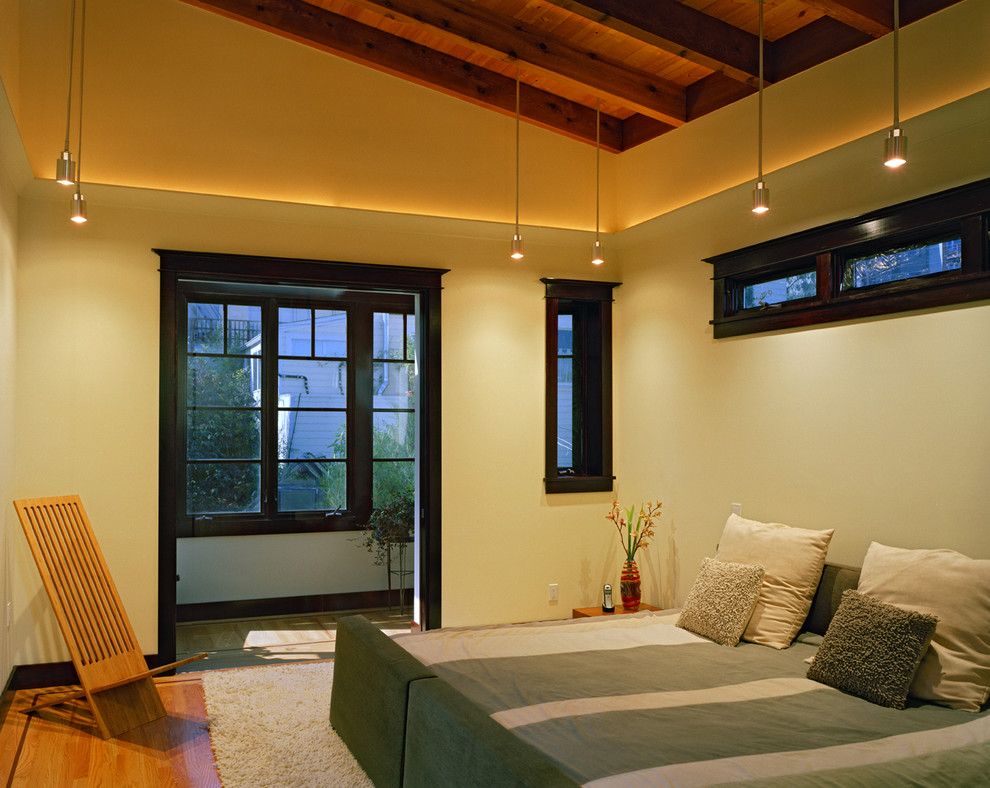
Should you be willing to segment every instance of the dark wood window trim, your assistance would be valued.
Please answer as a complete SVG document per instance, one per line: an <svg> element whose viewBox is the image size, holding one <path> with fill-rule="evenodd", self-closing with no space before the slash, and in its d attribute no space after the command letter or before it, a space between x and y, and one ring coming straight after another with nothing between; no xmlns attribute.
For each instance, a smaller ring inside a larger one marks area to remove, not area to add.
<svg viewBox="0 0 990 788"><path fill-rule="evenodd" d="M545 475L544 482L546 494L560 493L608 491L613 490L612 459L612 396L611 331L612 291L621 283L542 278L546 291ZM580 325L580 338L575 339L573 354L576 368L581 367L580 381L583 427L581 445L574 448L575 457L580 458L572 472L562 473L558 462L558 319L560 314L574 314L576 330Z"/></svg>
<svg viewBox="0 0 990 788"><path fill-rule="evenodd" d="M858 216L706 259L714 268L714 337L719 338L982 300L990 297L990 241L990 179L983 180ZM947 235L962 236L961 268L854 290L841 291L840 284L844 261L852 257ZM759 308L741 309L743 288L754 281L799 271L813 264L818 285L814 297Z"/></svg>
<svg viewBox="0 0 990 788"><path fill-rule="evenodd" d="M177 520L175 488L176 444L174 440L178 411L176 397L179 281L185 279L231 283L265 283L306 288L311 286L374 291L386 290L418 296L418 346L421 354L419 447L420 457L419 500L419 558L426 579L419 589L422 625L426 629L441 627L441 404L440 305L441 277L448 269L366 264L155 249L160 258L161 298L159 469L159 590L158 663L163 664L174 660L176 611L176 556Z"/></svg>

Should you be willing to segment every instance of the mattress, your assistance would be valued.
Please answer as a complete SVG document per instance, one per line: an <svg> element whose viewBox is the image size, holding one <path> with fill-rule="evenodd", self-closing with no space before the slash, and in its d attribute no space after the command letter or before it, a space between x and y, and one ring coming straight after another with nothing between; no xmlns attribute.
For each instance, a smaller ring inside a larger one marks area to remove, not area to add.
<svg viewBox="0 0 990 788"><path fill-rule="evenodd" d="M821 636L805 633L791 648L779 651L750 643L727 649L673 626L676 616L642 613L633 615L470 629L445 630L394 637L396 643L493 721L541 753L572 781L597 788L646 785L705 785L746 782L769 785L888 785L906 784L958 786L990 784L990 710L975 714L915 702L904 710L884 708L807 679L807 659L814 654ZM456 753L434 754L430 757L456 757Z"/></svg>

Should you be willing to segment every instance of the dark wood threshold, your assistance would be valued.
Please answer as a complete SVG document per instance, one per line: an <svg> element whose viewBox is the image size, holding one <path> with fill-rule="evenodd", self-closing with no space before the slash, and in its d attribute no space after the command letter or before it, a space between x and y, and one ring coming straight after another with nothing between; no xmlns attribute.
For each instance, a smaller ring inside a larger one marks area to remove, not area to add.
<svg viewBox="0 0 990 788"><path fill-rule="evenodd" d="M313 613L324 613L390 607L389 592L385 589L372 591L242 600L237 600L177 605L177 623ZM391 605L398 605L400 600L398 589L391 591ZM413 589L405 589L405 605L411 605Z"/></svg>

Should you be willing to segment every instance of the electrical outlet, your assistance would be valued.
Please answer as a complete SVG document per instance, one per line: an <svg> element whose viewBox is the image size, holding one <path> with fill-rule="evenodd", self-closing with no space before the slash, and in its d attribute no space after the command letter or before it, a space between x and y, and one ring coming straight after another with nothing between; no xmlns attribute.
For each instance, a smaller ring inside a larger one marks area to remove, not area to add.
<svg viewBox="0 0 990 788"><path fill-rule="evenodd" d="M742 503L730 503L730 509L732 513L740 517L742 513Z"/></svg>
<svg viewBox="0 0 990 788"><path fill-rule="evenodd" d="M558 597L559 585L556 583L552 583L548 585L548 602L552 603L556 603L558 601Z"/></svg>

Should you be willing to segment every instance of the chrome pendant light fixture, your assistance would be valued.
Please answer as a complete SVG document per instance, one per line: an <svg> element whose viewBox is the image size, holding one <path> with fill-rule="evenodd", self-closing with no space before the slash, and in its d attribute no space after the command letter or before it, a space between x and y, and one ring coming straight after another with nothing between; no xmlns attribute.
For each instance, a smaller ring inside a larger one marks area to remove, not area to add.
<svg viewBox="0 0 990 788"><path fill-rule="evenodd" d="M70 220L77 224L81 224L87 221L87 211L85 198L81 191L81 162L83 119L84 64L85 48L86 16L86 0L79 0L81 8L79 76L78 128L77 143L77 159L76 168L75 191L72 197L72 206Z"/></svg>
<svg viewBox="0 0 990 788"><path fill-rule="evenodd" d="M893 0L893 124L885 141L884 164L887 168L896 169L906 163L907 147L907 138L900 127L899 110L899 10L900 0Z"/></svg>
<svg viewBox="0 0 990 788"><path fill-rule="evenodd" d="M596 205L595 236L595 240L593 245L592 264L598 266L604 264L604 257L602 244L600 238L600 152L601 148L600 141L600 99L596 105L596 153L595 157L596 171L595 201Z"/></svg>
<svg viewBox="0 0 990 788"><path fill-rule="evenodd" d="M72 88L74 76L74 54L75 32L76 0L70 0L69 54L68 65L66 121L65 126L65 137L63 149L56 162L56 180L60 185L71 186L75 184L75 167L70 148L70 135L72 96Z"/></svg>
<svg viewBox="0 0 990 788"><path fill-rule="evenodd" d="M752 213L762 215L770 210L770 194L763 178L763 102L764 80L764 0L757 0L758 4L759 45L758 68L758 178L753 191L753 198Z"/></svg>
<svg viewBox="0 0 990 788"><path fill-rule="evenodd" d="M515 91L515 231L512 240L510 258L515 261L522 260L525 255L520 231L519 218L520 194L520 84L519 73L517 68Z"/></svg>

